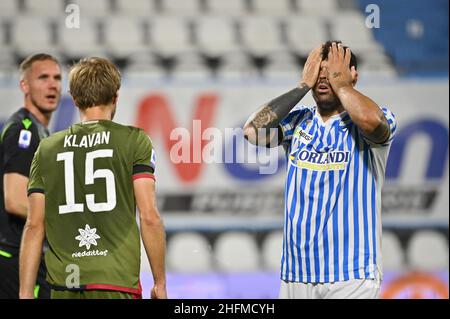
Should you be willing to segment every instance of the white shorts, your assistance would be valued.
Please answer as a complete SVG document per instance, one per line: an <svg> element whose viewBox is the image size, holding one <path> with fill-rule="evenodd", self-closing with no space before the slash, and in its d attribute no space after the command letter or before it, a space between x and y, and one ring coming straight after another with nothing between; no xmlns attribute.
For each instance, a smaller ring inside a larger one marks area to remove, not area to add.
<svg viewBox="0 0 450 319"><path fill-rule="evenodd" d="M280 299L378 299L380 294L380 287L381 283L379 280L371 279L354 279L352 280L328 283L311 283L291 282L281 281L281 284L279 296Z"/></svg>

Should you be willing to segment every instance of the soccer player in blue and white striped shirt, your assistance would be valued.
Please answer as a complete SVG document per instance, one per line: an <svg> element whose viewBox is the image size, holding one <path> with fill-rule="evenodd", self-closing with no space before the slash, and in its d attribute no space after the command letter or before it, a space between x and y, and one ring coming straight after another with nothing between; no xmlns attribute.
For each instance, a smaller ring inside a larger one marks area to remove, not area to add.
<svg viewBox="0 0 450 319"><path fill-rule="evenodd" d="M381 192L389 149L397 127L395 117L388 109L379 107L376 103L355 89L358 77L356 56L339 42L327 42L310 53L304 67L301 81L298 87L276 98L250 116L244 128L246 138L253 144L269 146L284 145L287 158L287 177L285 187L285 214L280 298L378 298L382 275L381 258ZM317 104L312 107L297 105L310 89Z"/></svg>

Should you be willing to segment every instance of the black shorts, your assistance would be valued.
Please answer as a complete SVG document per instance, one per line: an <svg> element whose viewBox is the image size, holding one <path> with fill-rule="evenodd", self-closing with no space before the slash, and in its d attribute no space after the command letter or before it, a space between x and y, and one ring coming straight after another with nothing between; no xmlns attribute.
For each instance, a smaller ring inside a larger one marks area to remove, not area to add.
<svg viewBox="0 0 450 319"><path fill-rule="evenodd" d="M0 299L19 299L19 257L18 253L13 254L8 253L4 254L0 254ZM39 299L50 299L50 285L45 281L46 270L43 258L42 258L38 273L36 286L35 287L35 296Z"/></svg>

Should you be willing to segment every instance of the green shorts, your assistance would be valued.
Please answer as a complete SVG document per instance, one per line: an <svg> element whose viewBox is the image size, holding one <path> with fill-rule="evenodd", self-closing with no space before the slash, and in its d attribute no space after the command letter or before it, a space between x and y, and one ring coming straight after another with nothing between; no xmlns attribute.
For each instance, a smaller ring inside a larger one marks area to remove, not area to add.
<svg viewBox="0 0 450 319"><path fill-rule="evenodd" d="M51 289L51 299L140 299L139 295L123 292L118 291L102 290L83 290L71 291L67 290L61 291Z"/></svg>

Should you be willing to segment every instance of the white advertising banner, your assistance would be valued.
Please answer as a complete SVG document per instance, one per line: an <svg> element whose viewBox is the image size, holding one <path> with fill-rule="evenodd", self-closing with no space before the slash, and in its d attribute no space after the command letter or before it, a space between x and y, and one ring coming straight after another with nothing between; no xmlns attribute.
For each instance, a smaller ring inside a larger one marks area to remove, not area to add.
<svg viewBox="0 0 450 319"><path fill-rule="evenodd" d="M280 147L269 152L265 149L257 149L246 142L239 131L249 115L266 102L293 87L296 81L272 81L226 82L212 81L158 82L143 78L124 78L115 120L120 123L143 127L152 138L156 152L156 163L157 189L161 211L169 217L187 217L183 221L195 220L211 225L208 220L239 220L243 223L252 223L258 220L276 220L281 225L283 212L285 165L284 150ZM398 132L390 153L383 196L384 222L405 225L422 225L427 224L448 226L448 179L449 89L447 80L409 80L388 79L362 82L357 88L382 106L386 106L395 113L398 121ZM0 111L0 125L23 103L21 93L13 80L0 81L0 97L2 104ZM66 93L58 110L53 117L50 130L59 130L78 120L77 110L73 106L70 98ZM315 103L309 94L301 103L309 106Z"/></svg>

